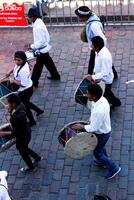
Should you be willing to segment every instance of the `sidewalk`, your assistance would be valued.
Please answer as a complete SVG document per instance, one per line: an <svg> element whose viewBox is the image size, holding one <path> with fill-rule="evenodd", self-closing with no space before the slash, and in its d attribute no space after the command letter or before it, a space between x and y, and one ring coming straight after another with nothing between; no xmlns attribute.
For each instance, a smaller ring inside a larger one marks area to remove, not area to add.
<svg viewBox="0 0 134 200"><path fill-rule="evenodd" d="M112 124L113 134L107 146L108 151L113 160L122 167L121 174L114 179L108 181L103 178L105 170L99 169L92 165L92 156L88 156L80 160L73 160L65 156L62 146L59 145L57 140L58 132L66 123L77 120L86 120L89 115L89 111L83 107L74 103L74 93L77 85L82 79L86 73L89 56L88 46L80 41L79 36L80 28L50 29L52 47L51 54L61 74L61 82L53 82L46 79L47 73L45 67L41 78L39 87L34 94L33 101L39 106L45 109L44 115L38 119L37 127L33 128L31 145L33 149L40 153L45 159L40 163L38 171L34 174L24 175L19 172L20 167L24 166L24 164L15 148L15 147L4 153L0 154L0 169L7 170L9 174L8 180L10 192L15 200L87 200L95 188L101 192L106 193L114 200L134 200L134 134L134 116L133 112L134 108L134 84L126 85L125 83L127 80L134 79L134 29L131 27L120 27L114 28L108 27L107 34L109 46L114 58L114 64L120 77L118 81L114 82L114 91L120 98L123 105L112 113ZM14 66L13 61L13 53L17 50L24 50L24 45L32 41L32 33L30 29L1 29L0 36L0 78L9 68ZM2 122L2 116L0 111L0 119Z"/></svg>

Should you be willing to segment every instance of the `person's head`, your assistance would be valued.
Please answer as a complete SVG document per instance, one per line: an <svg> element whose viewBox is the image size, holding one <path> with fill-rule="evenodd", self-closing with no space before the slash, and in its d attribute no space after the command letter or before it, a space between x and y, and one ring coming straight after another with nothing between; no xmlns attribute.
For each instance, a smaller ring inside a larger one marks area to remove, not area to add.
<svg viewBox="0 0 134 200"><path fill-rule="evenodd" d="M104 41L100 36L97 36L93 37L91 41L92 41L92 49L97 52L99 52L104 46Z"/></svg>
<svg viewBox="0 0 134 200"><path fill-rule="evenodd" d="M9 109L12 110L16 109L21 103L20 97L16 94L11 94L7 97L7 101Z"/></svg>
<svg viewBox="0 0 134 200"><path fill-rule="evenodd" d="M14 55L14 58L16 65L20 66L24 66L27 61L27 58L25 52L21 51L16 51Z"/></svg>
<svg viewBox="0 0 134 200"><path fill-rule="evenodd" d="M87 96L90 101L94 101L95 102L99 100L102 96L103 92L101 87L97 84L93 84L89 85L88 89Z"/></svg>
<svg viewBox="0 0 134 200"><path fill-rule="evenodd" d="M29 21L34 23L38 17L39 18L40 18L40 14L37 8L36 7L34 8L30 8L28 12L28 19L31 20Z"/></svg>
<svg viewBox="0 0 134 200"><path fill-rule="evenodd" d="M79 20L83 22L87 21L92 14L92 11L86 6L83 6L79 7L79 8L75 10L75 14L79 17Z"/></svg>

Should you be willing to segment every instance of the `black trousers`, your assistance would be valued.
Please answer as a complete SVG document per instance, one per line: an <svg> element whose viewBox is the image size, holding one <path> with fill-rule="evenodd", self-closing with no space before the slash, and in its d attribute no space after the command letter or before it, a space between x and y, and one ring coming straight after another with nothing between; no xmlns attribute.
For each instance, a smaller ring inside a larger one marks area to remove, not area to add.
<svg viewBox="0 0 134 200"><path fill-rule="evenodd" d="M90 55L89 63L88 68L88 74L92 75L94 70L95 62L95 51L91 50ZM113 64L112 68L115 80L117 77L118 79L118 75L116 70Z"/></svg>
<svg viewBox="0 0 134 200"><path fill-rule="evenodd" d="M31 109L37 112L37 113L42 109L39 108L31 102L30 103L30 99L33 93L33 87L31 87L21 92L19 92L19 97L20 95L21 100L25 106L26 108L26 113L29 120L30 121L34 121L34 119Z"/></svg>
<svg viewBox="0 0 134 200"><path fill-rule="evenodd" d="M33 169L34 167L33 162L32 164L31 156L33 159L37 159L39 156L38 154L33 151L33 150L28 147L28 145L31 139L31 135L32 134L28 135L26 140L22 142L23 141L17 142L16 141L16 146L22 158L30 169Z"/></svg>
<svg viewBox="0 0 134 200"><path fill-rule="evenodd" d="M113 84L106 84L105 93L104 91L104 96L108 101L111 105L112 104L113 107L120 106L121 104L121 103L120 99L116 97L113 93L111 89L112 85Z"/></svg>
<svg viewBox="0 0 134 200"><path fill-rule="evenodd" d="M39 55L36 60L36 63L33 70L32 77L33 82L33 86L36 86L34 87L38 86L39 80L40 77L43 69L44 64L45 65L47 69L50 73L51 77L55 78L59 78L60 76L52 59L49 54L50 53L44 53L43 55L43 53Z"/></svg>

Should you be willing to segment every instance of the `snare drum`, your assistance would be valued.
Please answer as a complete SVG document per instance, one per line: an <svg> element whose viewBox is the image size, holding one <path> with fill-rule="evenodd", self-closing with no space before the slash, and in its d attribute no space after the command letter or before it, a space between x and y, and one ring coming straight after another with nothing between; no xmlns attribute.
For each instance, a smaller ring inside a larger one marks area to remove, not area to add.
<svg viewBox="0 0 134 200"><path fill-rule="evenodd" d="M27 59L27 61L30 61L35 59L34 52L31 50L25 52Z"/></svg>
<svg viewBox="0 0 134 200"><path fill-rule="evenodd" d="M90 133L85 132L85 130L76 130L72 129L72 125L77 124L75 123L80 123L84 125L88 124L87 123L83 121L76 121L78 122L73 122L68 124L64 126L64 128L60 130L58 138L59 143L64 147L65 154L75 159L79 159L91 153L95 148L97 144L97 139L95 135Z"/></svg>
<svg viewBox="0 0 134 200"><path fill-rule="evenodd" d="M74 97L75 95L75 102L85 106L87 106L88 100L87 95L86 97L88 89L88 88L90 84L91 86L92 82L86 79L86 78L84 79L82 80L84 81L81 81L77 88ZM105 87L105 83L102 81L100 81L100 82L96 84L100 85L103 91L104 94Z"/></svg>
<svg viewBox="0 0 134 200"><path fill-rule="evenodd" d="M0 137L0 153L8 149L15 144L16 140L15 137L14 137L11 135L5 135L7 136ZM0 130L5 131L11 131L11 127L9 123L8 123L6 124L5 124L1 126L0 125Z"/></svg>

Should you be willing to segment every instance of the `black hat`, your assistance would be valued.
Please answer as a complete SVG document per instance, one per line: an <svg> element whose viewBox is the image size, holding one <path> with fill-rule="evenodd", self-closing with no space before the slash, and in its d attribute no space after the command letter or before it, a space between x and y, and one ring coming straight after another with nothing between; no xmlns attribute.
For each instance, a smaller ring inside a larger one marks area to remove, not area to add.
<svg viewBox="0 0 134 200"><path fill-rule="evenodd" d="M80 17L82 17L87 16L87 17L91 15L92 13L92 11L86 6L83 6L79 7L79 8L75 10L75 14Z"/></svg>
<svg viewBox="0 0 134 200"><path fill-rule="evenodd" d="M37 8L36 7L34 8L30 8L28 12L28 16L29 18L32 17L40 17L40 14Z"/></svg>

